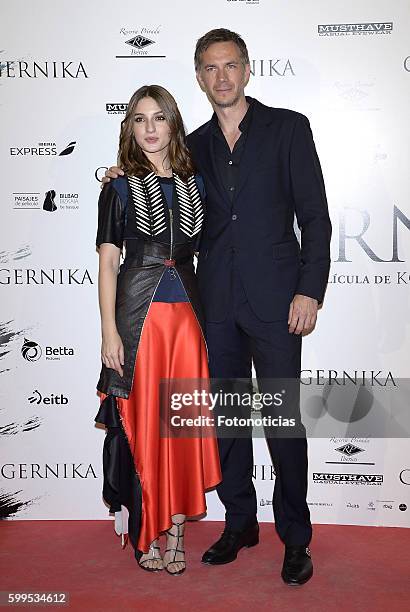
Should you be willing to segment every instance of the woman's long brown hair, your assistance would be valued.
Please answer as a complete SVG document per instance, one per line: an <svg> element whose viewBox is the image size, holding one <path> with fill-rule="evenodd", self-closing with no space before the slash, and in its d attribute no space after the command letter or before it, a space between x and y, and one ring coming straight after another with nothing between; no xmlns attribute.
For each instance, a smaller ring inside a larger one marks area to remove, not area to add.
<svg viewBox="0 0 410 612"><path fill-rule="evenodd" d="M125 117L121 124L121 128L119 142L118 163L125 173L130 175L143 176L156 170L154 166L148 159L136 141L133 133L134 119L137 104L142 98L149 97L153 98L161 109L170 129L171 137L168 152L168 159L173 171L185 181L195 172L194 166L186 142L186 136L182 118L174 98L166 89L158 85L145 85L138 89L130 99Z"/></svg>

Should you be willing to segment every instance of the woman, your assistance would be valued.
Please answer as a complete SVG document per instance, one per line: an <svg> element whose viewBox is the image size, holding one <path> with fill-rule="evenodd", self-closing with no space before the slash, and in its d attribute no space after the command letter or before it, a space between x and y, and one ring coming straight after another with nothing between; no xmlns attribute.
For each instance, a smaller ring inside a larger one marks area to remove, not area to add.
<svg viewBox="0 0 410 612"><path fill-rule="evenodd" d="M99 294L102 329L102 370L97 388L102 400L96 421L108 427L104 448L104 497L113 513L127 507L129 514L128 530L138 564L147 571L167 570L171 574L179 576L186 568L183 542L185 517L201 515L205 510L205 490L215 486L221 479L215 436L178 438L160 436L160 379L203 379L208 377L207 352L200 324L201 318L193 266L193 257L204 217L202 180L196 175L186 145L182 119L174 99L166 89L156 85L139 88L131 98L121 129L119 145L119 162L126 175L105 185L100 195L97 240L99 251ZM166 531L166 548L162 559L158 539ZM120 255L124 247L125 257L118 274Z"/></svg>

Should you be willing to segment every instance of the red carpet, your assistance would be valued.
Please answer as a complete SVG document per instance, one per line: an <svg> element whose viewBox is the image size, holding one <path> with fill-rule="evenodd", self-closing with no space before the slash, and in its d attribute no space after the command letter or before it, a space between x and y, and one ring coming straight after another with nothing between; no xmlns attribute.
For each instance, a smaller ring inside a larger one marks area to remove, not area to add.
<svg viewBox="0 0 410 612"><path fill-rule="evenodd" d="M138 610L169 612L193 610L207 612L214 611L277 610L294 612L341 611L410 611L410 529L317 525L314 529L314 539L311 546L315 570L313 579L303 587L289 587L283 584L280 577L283 547L270 524L261 524L261 543L254 548L241 551L236 562L220 567L211 567L200 564L200 555L218 536L222 528L222 523L206 522L189 524L186 538L188 569L184 575L175 578L165 573L150 574L138 568L129 547L122 551L111 521L8 521L1 524L1 591L68 591L70 595L69 610L125 611Z"/></svg>

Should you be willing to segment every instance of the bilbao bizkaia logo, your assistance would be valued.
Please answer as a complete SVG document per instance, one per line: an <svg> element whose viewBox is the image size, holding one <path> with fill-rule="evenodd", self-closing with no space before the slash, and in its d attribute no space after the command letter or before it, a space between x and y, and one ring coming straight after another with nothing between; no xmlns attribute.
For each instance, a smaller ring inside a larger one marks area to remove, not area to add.
<svg viewBox="0 0 410 612"><path fill-rule="evenodd" d="M0 60L0 78L26 78L55 79L59 78L68 79L88 78L83 62L73 61L37 61L31 60L27 61L17 60L10 60L5 57Z"/></svg>
<svg viewBox="0 0 410 612"><path fill-rule="evenodd" d="M35 389L30 397L27 398L29 403L38 405L42 404L47 405L66 405L69 403L69 399L61 393L59 394L53 393L46 395L41 394L39 390Z"/></svg>
<svg viewBox="0 0 410 612"><path fill-rule="evenodd" d="M70 357L75 355L74 348L65 346L45 346L43 351L41 346L36 342L25 337L21 350L22 357L27 361L30 362L38 361L43 355L46 360L55 361L60 360L64 357Z"/></svg>
<svg viewBox="0 0 410 612"><path fill-rule="evenodd" d="M319 36L329 36L366 35L386 35L391 34L393 27L393 22L367 22L365 23L349 23L327 24L322 24L318 25L318 32Z"/></svg>
<svg viewBox="0 0 410 612"><path fill-rule="evenodd" d="M71 211L75 211L79 210L79 194L72 192L58 192L54 189L50 189L45 192L13 192L12 199L13 209L18 210L24 209L27 210L42 210L48 212L54 212L58 210Z"/></svg>
<svg viewBox="0 0 410 612"><path fill-rule="evenodd" d="M163 58L167 57L163 54L160 54L157 47L152 52L152 46L157 45L160 34L160 26L141 26L143 27L131 28L122 27L119 32L121 43L120 51L116 56L116 58L142 58L146 57Z"/></svg>
<svg viewBox="0 0 410 612"><path fill-rule="evenodd" d="M126 113L128 107L128 103L116 103L110 102L112 103L106 103L105 107L106 109L107 114L113 115L124 114Z"/></svg>
<svg viewBox="0 0 410 612"><path fill-rule="evenodd" d="M313 483L318 484L325 484L340 485L344 484L353 485L367 485L378 486L382 484L384 479L382 474L354 474L332 473L323 473L313 472Z"/></svg>
<svg viewBox="0 0 410 612"><path fill-rule="evenodd" d="M72 154L76 145L76 141L71 141L64 148L57 147L56 142L39 142L32 146L26 146L10 147L10 156L20 156L24 157L29 156L38 156L42 157L57 156L66 156Z"/></svg>

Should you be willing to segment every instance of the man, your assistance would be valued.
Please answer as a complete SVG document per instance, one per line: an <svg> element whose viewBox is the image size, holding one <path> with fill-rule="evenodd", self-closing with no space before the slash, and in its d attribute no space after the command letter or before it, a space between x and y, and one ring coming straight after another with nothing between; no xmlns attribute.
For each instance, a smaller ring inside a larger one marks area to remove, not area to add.
<svg viewBox="0 0 410 612"><path fill-rule="evenodd" d="M307 117L289 110L270 108L243 94L251 73L246 44L239 35L226 29L215 29L198 39L195 52L195 66L197 81L215 110L212 119L188 136L188 143L198 169L204 180L207 197L207 216L198 262L198 276L205 315L211 377L223 379L250 378L253 361L260 387L269 379L297 380L300 376L301 336L315 328L318 306L323 300L330 264L329 248L331 229L322 175ZM269 436L267 440L276 475L273 502L276 530L286 546L281 578L288 584L304 584L312 576L313 568L308 547L312 531L307 503L307 443L297 406L299 435L294 437ZM259 540L256 495L252 480L253 457L251 437L218 439L223 480L216 490L226 510L226 526L220 539L204 553L202 562L214 565L235 561L240 548L256 545ZM297 242L293 227L295 214L301 233L301 248Z"/></svg>

